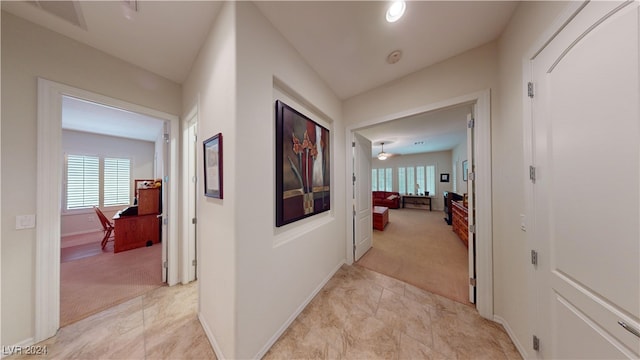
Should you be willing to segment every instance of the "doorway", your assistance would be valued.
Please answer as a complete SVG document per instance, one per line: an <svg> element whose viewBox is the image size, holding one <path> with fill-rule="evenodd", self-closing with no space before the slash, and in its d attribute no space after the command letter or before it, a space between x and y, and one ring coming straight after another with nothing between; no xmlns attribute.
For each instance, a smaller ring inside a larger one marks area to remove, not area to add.
<svg viewBox="0 0 640 360"><path fill-rule="evenodd" d="M476 226L472 235L471 239L475 238L476 277L473 282L477 283L476 292L476 306L481 316L493 319L492 251L491 226L491 172L490 119L490 90L475 93L412 109L402 112L405 117L453 107L464 104L475 104L474 162L467 167L482 175L475 177L475 204ZM353 137L352 133L364 128L385 123L397 119L397 116L390 115L381 118L352 125L347 128L347 138L349 143ZM354 263L353 239L356 230L353 221L348 221L347 251L348 263ZM346 208L351 208L360 201L358 191L352 199L347 199ZM354 173L355 169L353 162L349 159L347 173ZM354 184L348 183L347 188L357 188ZM352 146L351 142L347 146ZM353 181L350 176L349 181Z"/></svg>
<svg viewBox="0 0 640 360"><path fill-rule="evenodd" d="M172 115L116 99L39 78L38 83L38 124L37 133L38 145L37 214L38 224L36 230L35 339L35 343L54 335L59 327L60 321L60 230L62 174L62 96L68 96L131 111L153 117L168 122L170 131L165 140L168 144L168 175L163 180L165 191L165 203L166 214L163 214L162 231L167 237L165 242L167 250L163 252L163 265L168 273L167 281L170 286L177 282L177 229L175 217L169 215L177 213L177 181L167 181L177 178L177 162L176 137L178 125L178 118Z"/></svg>
<svg viewBox="0 0 640 360"><path fill-rule="evenodd" d="M132 112L63 95L62 104L62 150L64 157L62 173L63 178L61 219L60 325L65 326L112 306L140 295L163 284L166 280L162 270L162 247L166 242L160 242L159 221L155 215L163 213L159 208L161 191L153 190L154 197L143 198L154 201L154 206L142 209L149 214L130 215L114 221L115 216L126 209L130 213L137 209L140 179L149 187L162 184L154 180L163 178L165 153L164 130L164 121ZM142 233L134 231L133 227L152 225L157 231L146 232L147 240L152 241L152 248L141 239L134 245L123 246L122 240L138 238ZM117 231L122 232L125 227L133 231L130 236L116 233L109 228L115 225ZM116 235L121 240L119 248L115 246Z"/></svg>

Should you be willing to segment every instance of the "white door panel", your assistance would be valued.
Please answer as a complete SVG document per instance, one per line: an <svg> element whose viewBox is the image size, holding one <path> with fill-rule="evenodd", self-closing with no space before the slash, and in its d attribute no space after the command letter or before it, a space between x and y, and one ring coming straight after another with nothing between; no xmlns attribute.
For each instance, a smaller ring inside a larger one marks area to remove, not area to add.
<svg viewBox="0 0 640 360"><path fill-rule="evenodd" d="M475 252L476 238L475 231L471 231L471 225L475 225L475 181L474 177L467 174L468 220L468 225L470 225L468 233L468 271L470 279L476 279ZM467 128L467 158L468 164L467 171L471 173L475 172L475 148L474 127L469 125ZM476 304L476 287L470 281L469 288L469 302ZM473 114L467 114L467 121L468 124L473 121Z"/></svg>
<svg viewBox="0 0 640 360"><path fill-rule="evenodd" d="M353 167L356 180L353 188L354 194L354 244L355 248L354 255L354 262L359 259L372 247L372 206L371 183L371 141L354 132L354 160Z"/></svg>
<svg viewBox="0 0 640 360"><path fill-rule="evenodd" d="M538 335L542 340L540 355L545 358L605 358L638 357L640 353L640 339L617 324L619 320L637 328L640 323L640 131L638 64L638 3L604 2L590 2L532 62L535 91L533 102L533 136L536 183L533 189L535 207L533 237L539 250L538 285L540 291Z"/></svg>

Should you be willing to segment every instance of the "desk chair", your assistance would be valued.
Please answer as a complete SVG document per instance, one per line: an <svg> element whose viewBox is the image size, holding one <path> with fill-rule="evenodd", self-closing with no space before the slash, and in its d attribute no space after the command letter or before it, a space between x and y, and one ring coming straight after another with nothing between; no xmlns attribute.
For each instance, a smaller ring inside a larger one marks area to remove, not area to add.
<svg viewBox="0 0 640 360"><path fill-rule="evenodd" d="M114 230L114 226L111 222L103 213L97 206L94 208L97 215L103 228L104 234L104 236L101 242L101 246L103 250L104 249L107 243L112 236L113 230Z"/></svg>

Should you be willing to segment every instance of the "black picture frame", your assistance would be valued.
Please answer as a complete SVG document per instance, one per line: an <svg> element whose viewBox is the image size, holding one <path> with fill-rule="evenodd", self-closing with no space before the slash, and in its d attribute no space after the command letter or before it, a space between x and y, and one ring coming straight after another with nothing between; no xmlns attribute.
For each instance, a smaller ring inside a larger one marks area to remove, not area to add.
<svg viewBox="0 0 640 360"><path fill-rule="evenodd" d="M441 173L440 176L440 182L449 182L449 173Z"/></svg>
<svg viewBox="0 0 640 360"><path fill-rule="evenodd" d="M208 197L223 199L223 151L222 134L219 133L203 141L204 174L204 195Z"/></svg>
<svg viewBox="0 0 640 360"><path fill-rule="evenodd" d="M276 215L275 224L279 227L330 210L331 189L330 178L331 165L330 158L330 131L278 99L275 103L276 135Z"/></svg>
<svg viewBox="0 0 640 360"><path fill-rule="evenodd" d="M462 167L463 181L468 181L468 161L466 160L465 159L462 163Z"/></svg>

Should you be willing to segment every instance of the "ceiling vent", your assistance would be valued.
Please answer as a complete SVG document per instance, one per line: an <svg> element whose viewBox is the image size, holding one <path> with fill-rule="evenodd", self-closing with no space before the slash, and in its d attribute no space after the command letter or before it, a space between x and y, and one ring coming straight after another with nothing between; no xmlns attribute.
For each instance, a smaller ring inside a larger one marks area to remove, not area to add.
<svg viewBox="0 0 640 360"><path fill-rule="evenodd" d="M29 3L65 21L83 29L87 30L86 24L81 9L80 1L48 1L45 0L41 1L29 1Z"/></svg>

